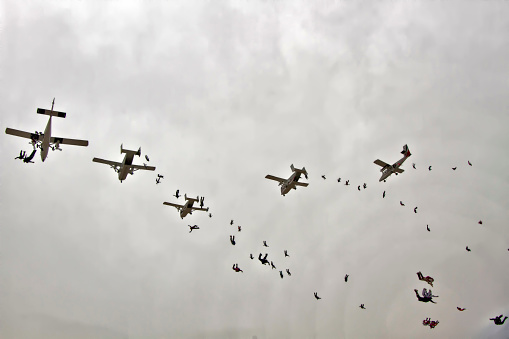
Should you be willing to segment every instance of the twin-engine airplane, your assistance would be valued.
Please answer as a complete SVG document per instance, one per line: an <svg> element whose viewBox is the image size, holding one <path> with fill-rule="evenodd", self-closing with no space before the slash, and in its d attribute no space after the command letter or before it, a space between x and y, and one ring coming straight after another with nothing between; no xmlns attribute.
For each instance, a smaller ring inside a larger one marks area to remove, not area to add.
<svg viewBox="0 0 509 339"><path fill-rule="evenodd" d="M168 202L163 202L164 205L167 205L175 207L180 213L180 217L183 219L187 214L191 214L195 210L204 211L208 211L209 209L208 207L206 208L193 207L194 202L199 202L199 197L195 198L197 199L187 197L185 193L185 197L186 201L183 205L180 205Z"/></svg>
<svg viewBox="0 0 509 339"><path fill-rule="evenodd" d="M50 116L43 134L39 132L31 133L10 128L6 128L5 133L12 135L29 139L34 149L39 148L41 149L41 160L44 162L47 157L49 149L61 151L60 145L65 144L79 146L88 146L88 140L82 140L57 137L51 137L51 124L53 116L64 118L66 117L66 113L53 110L55 98L54 100L53 98L51 110L38 108L36 113Z"/></svg>
<svg viewBox="0 0 509 339"><path fill-rule="evenodd" d="M290 167L293 172L293 174L287 179L280 178L272 175L266 175L265 178L277 181L279 182L279 186L281 186L281 195L285 196L291 189L296 189L296 186L300 186L307 187L308 183L297 182L300 178L301 174L304 174L305 178L308 179L308 174L305 168L300 169L294 168L293 163Z"/></svg>
<svg viewBox="0 0 509 339"><path fill-rule="evenodd" d="M125 154L124 158L122 163L106 160L99 158L94 157L92 162L96 162L109 165L118 173L118 177L121 183L125 180L128 174L134 174L134 171L139 170L145 170L154 171L156 168L152 166L136 165L132 164L134 156L135 155L141 156L141 146L138 151L135 151L123 149L123 145L121 143L120 152Z"/></svg>
<svg viewBox="0 0 509 339"><path fill-rule="evenodd" d="M403 150L401 153L405 156L399 160L395 163L392 166L378 159L373 162L383 168L379 171L382 171L382 175L379 181L380 182L384 180L394 173L396 175L399 173L403 173L404 171L405 170L399 168L407 158L411 156L411 154L406 144L403 146Z"/></svg>

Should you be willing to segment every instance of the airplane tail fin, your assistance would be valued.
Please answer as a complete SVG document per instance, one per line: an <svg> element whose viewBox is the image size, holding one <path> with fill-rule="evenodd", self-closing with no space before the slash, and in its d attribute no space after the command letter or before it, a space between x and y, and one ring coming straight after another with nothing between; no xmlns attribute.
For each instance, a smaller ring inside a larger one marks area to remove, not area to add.
<svg viewBox="0 0 509 339"><path fill-rule="evenodd" d="M293 164L291 164L291 169L294 172L296 172L300 173L304 175L307 180L308 178L308 174L304 166L302 169L298 169L293 166Z"/></svg>
<svg viewBox="0 0 509 339"><path fill-rule="evenodd" d="M66 113L64 112L55 111L53 110L55 98L54 98L52 102L52 106L51 110L44 109L40 108L37 109L37 113L40 114L64 118L66 117Z"/></svg>
<svg viewBox="0 0 509 339"><path fill-rule="evenodd" d="M136 151L128 150L123 148L123 144L122 143L120 149L121 153L128 153L136 155L141 156L141 147Z"/></svg>
<svg viewBox="0 0 509 339"><path fill-rule="evenodd" d="M407 157L409 157L411 154L409 150L407 145L405 144L403 147L403 149L401 153L402 154L406 156Z"/></svg>

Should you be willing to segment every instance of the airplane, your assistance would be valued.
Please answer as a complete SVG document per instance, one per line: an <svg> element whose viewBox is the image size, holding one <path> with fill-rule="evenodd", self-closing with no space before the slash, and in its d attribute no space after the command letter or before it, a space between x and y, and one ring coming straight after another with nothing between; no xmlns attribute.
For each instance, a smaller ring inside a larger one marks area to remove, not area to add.
<svg viewBox="0 0 509 339"><path fill-rule="evenodd" d="M66 112L53 111L55 98L53 98L51 110L38 108L36 113L41 114L48 115L49 119L45 129L44 133L37 132L31 133L10 128L6 128L5 133L11 135L26 138L31 140L30 143L34 148L41 148L41 159L44 163L47 157L49 149L61 151L60 145L65 144L79 146L88 146L88 140L82 140L57 137L51 137L51 127L52 117L66 118Z"/></svg>
<svg viewBox="0 0 509 339"><path fill-rule="evenodd" d="M395 163L392 166L378 159L373 162L383 168L379 171L382 171L382 175L379 181L379 182L384 181L392 174L398 175L398 173L403 173L404 171L403 169L399 168L404 162L407 158L411 156L411 154L406 144L403 146L403 150L401 153L405 156L399 160Z"/></svg>
<svg viewBox="0 0 509 339"><path fill-rule="evenodd" d="M296 186L300 186L307 187L308 183L297 182L300 178L301 174L304 174L305 178L308 179L308 174L305 168L299 169L295 168L292 163L290 167L293 173L288 179L285 179L270 175L266 175L265 178L277 181L279 182L279 186L281 186L281 195L285 196L291 189L296 189Z"/></svg>
<svg viewBox="0 0 509 339"><path fill-rule="evenodd" d="M136 151L129 150L123 149L123 144L121 144L120 150L121 154L125 153L122 163L106 160L99 158L94 157L92 161L104 164L110 165L118 175L118 178L121 182L127 178L127 174L134 174L134 171L139 170L145 170L154 171L156 168L152 166L132 165L134 155L141 156L141 147Z"/></svg>
<svg viewBox="0 0 509 339"><path fill-rule="evenodd" d="M209 210L208 206L207 208L203 208L193 207L194 202L199 202L199 197L195 198L197 199L187 197L186 194L184 195L186 202L182 205L180 205L168 202L163 202L164 205L167 205L175 207L180 212L180 216L182 220L187 214L191 214L195 210L204 211L208 211Z"/></svg>

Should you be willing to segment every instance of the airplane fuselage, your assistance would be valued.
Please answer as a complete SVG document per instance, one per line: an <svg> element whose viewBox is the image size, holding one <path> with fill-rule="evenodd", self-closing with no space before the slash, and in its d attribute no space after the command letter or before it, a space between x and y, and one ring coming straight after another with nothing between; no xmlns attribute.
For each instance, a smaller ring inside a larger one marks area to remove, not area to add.
<svg viewBox="0 0 509 339"><path fill-rule="evenodd" d="M49 150L50 146L51 132L51 127L52 117L50 114L49 119L46 128L45 128L43 140L41 146L41 160L44 162L47 157Z"/></svg>
<svg viewBox="0 0 509 339"><path fill-rule="evenodd" d="M130 167L132 164L134 156L134 154L126 153L124 157L124 159L118 173L118 177L121 182L126 179L126 178L129 173L133 173L132 169Z"/></svg>
<svg viewBox="0 0 509 339"><path fill-rule="evenodd" d="M193 206L194 202L194 200L187 200L183 207L182 207L180 211L180 215L182 219L188 214L192 214L192 210L191 207Z"/></svg>
<svg viewBox="0 0 509 339"><path fill-rule="evenodd" d="M379 181L380 182L386 179L391 175L394 173L398 174L397 173L395 170L399 168L409 156L405 155L405 156L396 162L391 166L385 166L387 167L381 169L382 173L382 175Z"/></svg>
<svg viewBox="0 0 509 339"><path fill-rule="evenodd" d="M298 181L300 178L300 173L296 172L294 172L286 181L282 183L281 188L281 195L285 196L292 188L295 188L295 182L299 182Z"/></svg>

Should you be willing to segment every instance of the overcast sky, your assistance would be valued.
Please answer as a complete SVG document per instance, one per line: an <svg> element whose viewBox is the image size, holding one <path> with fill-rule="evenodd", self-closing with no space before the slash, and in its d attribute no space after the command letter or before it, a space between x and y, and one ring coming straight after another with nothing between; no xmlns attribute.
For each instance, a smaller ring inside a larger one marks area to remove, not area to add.
<svg viewBox="0 0 509 339"><path fill-rule="evenodd" d="M0 250L0 337L5 338L238 338L509 338L509 323L498 327L488 318L509 313L509 192L509 95L509 1L501 1L255 1L8 1L3 2L1 38L0 127L43 132L48 117L36 114L37 107L49 109L55 96L55 110L67 112L66 119L54 118L52 135L89 140L88 148L62 145L63 152L51 152L43 164L38 153L32 165L14 159L21 150L32 151L27 140L4 134L1 141ZM121 184L109 166L92 162L93 156L121 162L120 145L130 150L143 149L135 164L142 164L147 154L156 172L138 171ZM204 196L213 218L198 211L182 220L175 208L161 204L165 201L184 203L172 196L177 189L191 196ZM300 187L282 198L277 183L263 178L268 174L289 178L291 164L309 171L309 187ZM413 155L403 164L404 173L380 183L376 158L392 164L396 162L405 143ZM417 279L416 271L433 277L437 304L418 302L413 290L431 286ZM267 252L275 271L248 256ZM434 330L421 325L426 317L441 322ZM236 246L230 244L229 235L236 235ZM189 224L201 227L189 234ZM236 262L244 273L231 270ZM165 178L156 186L157 172Z"/></svg>

